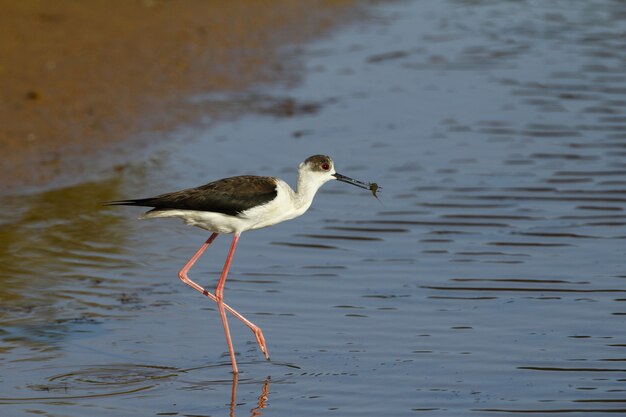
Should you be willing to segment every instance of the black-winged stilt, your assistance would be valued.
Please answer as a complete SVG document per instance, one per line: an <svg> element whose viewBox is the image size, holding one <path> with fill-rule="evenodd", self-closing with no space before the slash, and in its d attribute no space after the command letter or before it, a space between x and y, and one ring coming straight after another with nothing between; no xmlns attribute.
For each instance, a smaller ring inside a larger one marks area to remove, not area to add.
<svg viewBox="0 0 626 417"><path fill-rule="evenodd" d="M269 356L262 330L224 302L223 289L239 237L242 232L270 226L300 216L309 208L318 189L325 183L334 179L366 189L371 190L373 186L342 175L336 172L331 158L324 155L313 155L300 164L296 192L283 180L274 177L252 176L239 176L221 179L198 187L160 195L150 198L115 201L106 204L113 205L124 205L153 207L140 218L179 217L187 224L213 232L208 239L178 273L179 278L188 285L216 302L220 313L226 337L234 374L238 373L235 356L226 315L227 310L250 328L255 335L260 348L268 360ZM190 279L187 274L197 260L220 233L230 233L234 236L214 295Z"/></svg>

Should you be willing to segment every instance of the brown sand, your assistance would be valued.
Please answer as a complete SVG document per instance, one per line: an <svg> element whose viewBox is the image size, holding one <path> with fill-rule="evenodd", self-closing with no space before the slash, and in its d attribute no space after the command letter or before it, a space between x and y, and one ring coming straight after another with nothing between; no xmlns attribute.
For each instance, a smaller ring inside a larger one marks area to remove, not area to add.
<svg viewBox="0 0 626 417"><path fill-rule="evenodd" d="M194 93L244 89L256 84L288 80L293 77L278 51L279 46L304 41L320 34L354 14L356 2L349 0L230 0L226 1L194 0L54 0L0 0L0 152L2 159L0 170L0 190L14 192L18 187L51 184L80 174L80 168L70 161L99 158L118 143L148 132L158 139L179 124L198 119L202 109L184 104L184 99Z"/></svg>

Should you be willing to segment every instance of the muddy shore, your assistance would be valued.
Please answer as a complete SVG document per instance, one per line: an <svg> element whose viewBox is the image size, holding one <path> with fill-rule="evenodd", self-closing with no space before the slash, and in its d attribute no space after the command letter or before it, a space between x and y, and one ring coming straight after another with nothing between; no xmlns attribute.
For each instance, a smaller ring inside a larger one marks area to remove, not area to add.
<svg viewBox="0 0 626 417"><path fill-rule="evenodd" d="M266 83L289 83L297 79L297 72L281 53L281 47L308 40L355 16L357 7L351 0L316 1L312 0L245 1L239 0L226 2L137 0L133 1L114 1L94 0L87 2L61 0L53 2L0 0L0 79L0 152L4 155L0 171L0 191L12 194L20 189L54 185L80 174L103 158L110 158L110 151L123 142L131 151L147 140L162 140L174 127L201 119L203 109L186 101L192 94L221 91L236 91Z"/></svg>

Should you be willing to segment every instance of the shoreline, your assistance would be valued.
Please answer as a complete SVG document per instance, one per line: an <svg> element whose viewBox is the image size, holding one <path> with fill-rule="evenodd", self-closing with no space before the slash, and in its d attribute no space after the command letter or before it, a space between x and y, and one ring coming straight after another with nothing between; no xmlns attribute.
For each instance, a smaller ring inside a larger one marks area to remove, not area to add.
<svg viewBox="0 0 626 417"><path fill-rule="evenodd" d="M309 0L205 2L144 0L131 2L95 0L86 3L64 0L48 3L29 0L22 2L0 1L0 24L5 34L0 40L0 149L4 156L0 171L0 194L12 194L23 188L58 186L106 160L105 165L112 166L111 154L119 151L122 142L130 154L142 146L146 133L150 133L150 141L166 139L168 133L182 124L198 122L206 112L204 106L195 106L186 100L194 94L242 91L256 85L297 82L298 76L280 51L282 47L309 41L358 16L362 7L353 1L339 0L320 2Z"/></svg>

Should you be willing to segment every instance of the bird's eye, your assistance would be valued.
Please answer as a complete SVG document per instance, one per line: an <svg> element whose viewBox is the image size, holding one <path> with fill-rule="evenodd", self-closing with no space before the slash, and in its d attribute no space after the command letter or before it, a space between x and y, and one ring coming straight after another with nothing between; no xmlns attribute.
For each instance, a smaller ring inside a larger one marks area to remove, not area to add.
<svg viewBox="0 0 626 417"><path fill-rule="evenodd" d="M330 168L330 164L328 163L323 163L321 166L322 169L328 171Z"/></svg>

